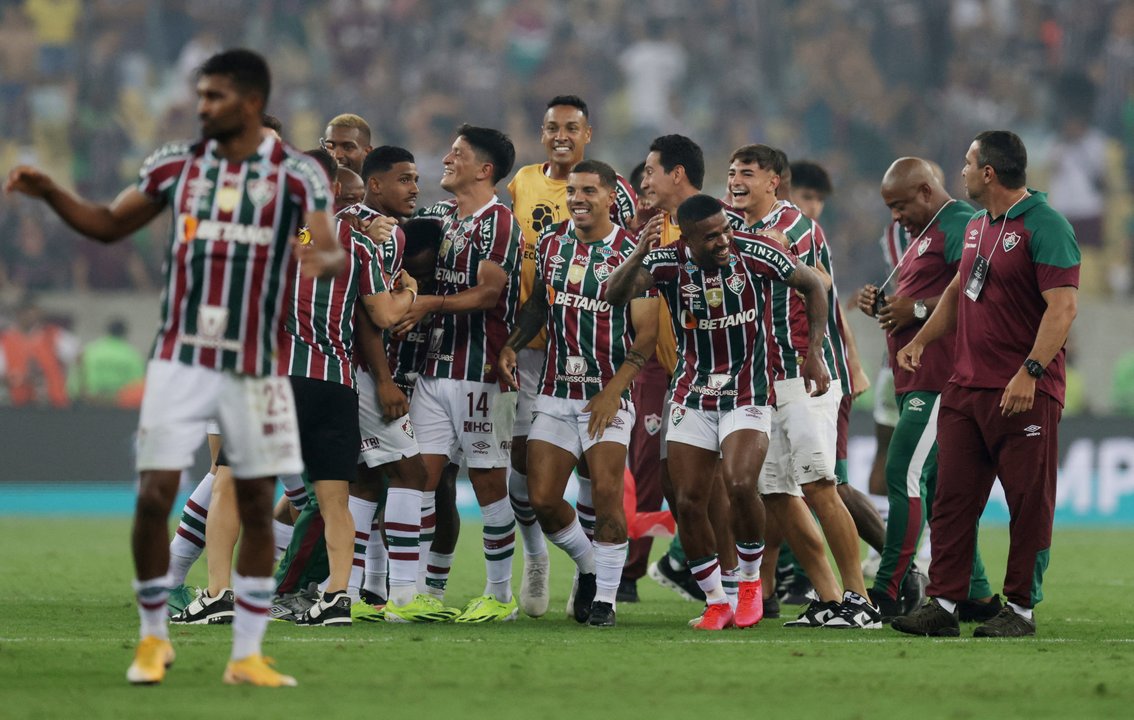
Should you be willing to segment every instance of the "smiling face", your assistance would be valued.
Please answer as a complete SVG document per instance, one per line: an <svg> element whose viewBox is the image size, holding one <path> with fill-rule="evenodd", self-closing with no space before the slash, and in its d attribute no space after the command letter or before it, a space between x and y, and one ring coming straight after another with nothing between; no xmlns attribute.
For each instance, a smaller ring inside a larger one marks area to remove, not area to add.
<svg viewBox="0 0 1134 720"><path fill-rule="evenodd" d="M728 187L732 200L733 207L740 212L757 212L775 202L780 178L774 171L760 167L759 163L751 163L735 160L730 165L728 172Z"/></svg>
<svg viewBox="0 0 1134 720"><path fill-rule="evenodd" d="M647 156L645 163L641 186L643 193L648 199L651 206L671 213L675 212L679 200L677 188L677 178L679 166L675 165L672 171L667 173L662 166L660 153L652 150Z"/></svg>
<svg viewBox="0 0 1134 720"><path fill-rule="evenodd" d="M546 149L549 162L558 165L570 167L584 159L585 146L591 141L591 129L588 121L581 109L568 105L554 105L546 111L541 128L541 143Z"/></svg>
<svg viewBox="0 0 1134 720"><path fill-rule="evenodd" d="M443 159L444 168L440 184L442 188L451 193L456 193L472 186L479 181L486 177L491 178L492 168L491 163L487 163L480 159L474 149L463 136L458 136L451 146L451 150Z"/></svg>
<svg viewBox="0 0 1134 720"><path fill-rule="evenodd" d="M610 217L610 209L615 201L614 189L606 187L597 173L573 173L568 176L566 192L568 210L576 228L586 234L600 234L604 236L609 233L611 224Z"/></svg>
<svg viewBox="0 0 1134 720"><path fill-rule="evenodd" d="M340 166L349 168L356 173L360 173L366 154L372 149L366 140L363 130L358 128L335 126L328 126L322 139L322 147L330 152Z"/></svg>
<svg viewBox="0 0 1134 720"><path fill-rule="evenodd" d="M695 263L705 269L715 269L727 266L730 261L733 238L732 231L723 212L719 212L686 228L682 228L683 239L689 247Z"/></svg>

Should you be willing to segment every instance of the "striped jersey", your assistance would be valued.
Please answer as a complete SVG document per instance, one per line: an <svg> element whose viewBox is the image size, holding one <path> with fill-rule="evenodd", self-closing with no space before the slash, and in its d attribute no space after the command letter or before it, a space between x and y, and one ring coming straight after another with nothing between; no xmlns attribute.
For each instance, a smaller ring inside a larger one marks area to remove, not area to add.
<svg viewBox="0 0 1134 720"><path fill-rule="evenodd" d="M910 242L910 236L898 221L892 221L885 229L879 240L885 260L889 270L893 270L900 261Z"/></svg>
<svg viewBox="0 0 1134 720"><path fill-rule="evenodd" d="M521 231L510 210L494 196L487 204L467 217L459 217L456 200L450 198L420 212L419 216L439 221L444 231L435 274L436 294L441 296L454 295L476 286L479 266L482 261L497 263L509 277L495 306L488 310L457 314L435 314L430 330L430 337L423 374L434 377L489 382L497 382L496 364L498 353L505 343L515 319L519 296L520 255L522 244Z"/></svg>
<svg viewBox="0 0 1134 720"><path fill-rule="evenodd" d="M253 155L241 162L228 161L217 154L215 140L167 144L150 156L143 165L137 187L144 195L173 209L172 237L163 262L164 272L160 324L151 357L255 376L276 373L275 353L285 285L294 268L290 244L306 213L326 211L331 201L328 178L315 161L271 136L263 140Z"/></svg>
<svg viewBox="0 0 1134 720"><path fill-rule="evenodd" d="M676 337L678 359L671 387L674 405L710 411L726 411L746 406L767 404L770 378L765 352L766 347L764 316L770 281L785 281L794 273L796 258L787 251L742 232L734 232L731 263L723 268L707 270L694 263L687 244L679 242L652 250L643 262L669 308Z"/></svg>
<svg viewBox="0 0 1134 720"><path fill-rule="evenodd" d="M799 377L809 344L809 327L805 302L799 294L784 284L773 284L766 316L769 334L768 359L773 378L777 381ZM805 264L830 272L830 255L822 230L793 204L780 199L766 216L751 226L745 225L742 217L731 213L725 215L734 228L748 232L766 229L776 229L788 238L788 250ZM850 383L834 300L834 285L828 293L829 322L824 343L824 358L832 381L839 380L845 387Z"/></svg>
<svg viewBox="0 0 1134 720"><path fill-rule="evenodd" d="M825 362L832 381L838 378L842 395L853 395L851 384L852 377L849 364L849 356L844 329L843 309L838 299L837 286L835 281L830 246L821 225L815 221L814 226L814 246L816 250L818 262L831 279L831 288L827 291L828 315L828 326L823 348ZM803 321L806 323L806 314Z"/></svg>
<svg viewBox="0 0 1134 720"><path fill-rule="evenodd" d="M349 222L339 220L336 229L338 238L349 259L344 268L335 278L323 279L303 277L297 265L289 280L286 292L287 306L279 335L279 373L340 383L353 388L354 382L351 361L356 306L360 298L389 290L383 275L380 251L368 236L351 229Z"/></svg>
<svg viewBox="0 0 1134 720"><path fill-rule="evenodd" d="M530 295L537 272L535 262L537 247L542 234L569 219L567 204L566 180L557 180L548 176L549 162L524 166L516 174L507 187L512 199L512 210L523 233L523 257L521 270L520 303L525 303ZM637 198L629 182L619 174L615 190L615 202L610 209L610 218L615 225L628 228L635 215ZM542 331L527 347L544 350L547 339Z"/></svg>
<svg viewBox="0 0 1134 720"><path fill-rule="evenodd" d="M605 300L607 278L635 248L635 238L624 229L615 226L609 236L598 242L588 243L577 238L573 222L567 221L543 234L538 246L535 260L536 280L546 285L549 310L546 328L550 338L540 393L559 398L585 400L592 398L613 378L634 341L630 305L613 306ZM622 395L629 401L629 390Z"/></svg>

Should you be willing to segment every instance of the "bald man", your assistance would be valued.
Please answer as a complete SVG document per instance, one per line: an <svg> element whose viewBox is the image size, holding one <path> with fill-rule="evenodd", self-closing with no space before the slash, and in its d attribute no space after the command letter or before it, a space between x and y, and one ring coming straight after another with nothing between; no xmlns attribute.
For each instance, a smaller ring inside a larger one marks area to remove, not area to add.
<svg viewBox="0 0 1134 720"><path fill-rule="evenodd" d="M354 171L344 166L337 168L335 180L339 186L339 190L335 198L335 204L336 212L355 204L362 202L366 191L365 184L360 175Z"/></svg>
<svg viewBox="0 0 1134 720"><path fill-rule="evenodd" d="M876 317L886 336L900 415L888 449L885 472L890 510L880 566L869 594L886 619L901 615L900 586L912 563L930 509L937 475L937 419L941 391L953 372L953 336L944 337L922 356L922 367L915 373L899 369L895 359L897 351L907 344L934 311L944 290L956 274L962 251L966 224L975 212L969 204L953 199L944 188L939 168L922 158L908 157L895 160L882 179L880 191L893 219L911 239L897 263L897 287L894 296L887 296L876 314L874 305L880 289L870 284L859 293L858 306L867 316ZM975 557L970 593L973 615L986 608L999 611L999 598L993 599L978 553Z"/></svg>

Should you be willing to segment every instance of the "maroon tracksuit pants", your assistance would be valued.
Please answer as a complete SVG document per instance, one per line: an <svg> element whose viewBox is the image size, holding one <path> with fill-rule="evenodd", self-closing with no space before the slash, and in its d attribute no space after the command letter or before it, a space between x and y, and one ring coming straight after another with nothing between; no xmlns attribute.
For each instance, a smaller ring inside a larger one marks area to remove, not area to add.
<svg viewBox="0 0 1134 720"><path fill-rule="evenodd" d="M635 408L636 418L628 451L628 464L636 485L636 507L639 512L657 511L661 509L664 497L661 480L660 441L661 435L660 430L665 418L663 403L669 386L669 376L656 358L651 357L636 377L631 393ZM623 580L638 580L646 574L653 537L645 537L629 541L628 555L622 574Z"/></svg>
<svg viewBox="0 0 1134 720"><path fill-rule="evenodd" d="M932 556L927 595L957 601L967 599L978 524L997 476L1004 490L1010 514L1010 546L1003 591L1007 600L1029 609L1042 599L1042 578L1047 567L1056 497L1058 458L1057 426L1063 410L1057 399L1038 391L1031 411L1005 418L998 407L1004 390L963 388L948 382L942 394L938 422L938 479L931 520Z"/></svg>

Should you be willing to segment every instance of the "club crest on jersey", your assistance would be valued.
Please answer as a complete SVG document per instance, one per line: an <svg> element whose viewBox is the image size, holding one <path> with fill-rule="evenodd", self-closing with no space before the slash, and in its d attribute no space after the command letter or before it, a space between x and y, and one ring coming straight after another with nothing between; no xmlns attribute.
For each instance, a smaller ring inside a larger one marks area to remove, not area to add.
<svg viewBox="0 0 1134 720"><path fill-rule="evenodd" d="M685 416L686 408L680 405L676 405L672 407L670 414L670 424L675 427L679 425Z"/></svg>
<svg viewBox="0 0 1134 720"><path fill-rule="evenodd" d="M582 265L572 264L567 273L567 278L570 283L576 284L582 281L585 276L586 267Z"/></svg>
<svg viewBox="0 0 1134 720"><path fill-rule="evenodd" d="M744 275L739 273L735 273L726 280L727 287L735 294L741 294L746 286L746 279Z"/></svg>
<svg viewBox="0 0 1134 720"><path fill-rule="evenodd" d="M722 305L724 297L723 293L723 289L718 287L719 288L707 288L705 291L705 295L706 301L710 307L716 308Z"/></svg>
<svg viewBox="0 0 1134 720"><path fill-rule="evenodd" d="M1004 235L1002 243L1005 252L1011 251L1019 242L1021 237L1015 230Z"/></svg>
<svg viewBox="0 0 1134 720"><path fill-rule="evenodd" d="M452 242L452 247L454 254L460 254L466 246L468 242L468 236L465 234L460 234Z"/></svg>
<svg viewBox="0 0 1134 720"><path fill-rule="evenodd" d="M413 427L411 422L408 417L402 422L401 427L402 431L411 439L415 438Z"/></svg>
<svg viewBox="0 0 1134 720"><path fill-rule="evenodd" d="M927 251L929 247L931 242L930 238L926 237L919 243L917 251L919 257L923 255Z"/></svg>
<svg viewBox="0 0 1134 720"><path fill-rule="evenodd" d="M586 372L587 366L585 358L581 356L567 356L565 364L565 370L566 374L574 376L582 375Z"/></svg>
<svg viewBox="0 0 1134 720"><path fill-rule="evenodd" d="M655 414L649 414L644 417L643 421L646 432L651 436L656 435L660 429L661 425L661 419L659 415Z"/></svg>
<svg viewBox="0 0 1134 720"><path fill-rule="evenodd" d="M277 190L277 185L273 180L262 178L252 180L247 183L247 192L250 199L256 207L261 207L271 201L276 194Z"/></svg>
<svg viewBox="0 0 1134 720"><path fill-rule="evenodd" d="M712 373L708 375L706 386L711 389L718 390L731 382L732 378L729 374Z"/></svg>
<svg viewBox="0 0 1134 720"><path fill-rule="evenodd" d="M219 189L214 197L218 208L223 212L229 213L235 210L240 200L241 194L241 190L235 187L226 186Z"/></svg>
<svg viewBox="0 0 1134 720"><path fill-rule="evenodd" d="M227 327L229 312L228 308L220 306L206 305L202 304L198 307L197 322L198 336L208 339L217 339L223 336Z"/></svg>
<svg viewBox="0 0 1134 720"><path fill-rule="evenodd" d="M612 271L611 266L605 263L596 263L593 267L593 273L596 279L600 282L604 282L610 275Z"/></svg>

